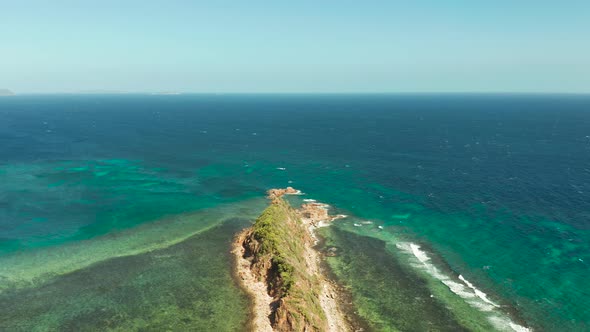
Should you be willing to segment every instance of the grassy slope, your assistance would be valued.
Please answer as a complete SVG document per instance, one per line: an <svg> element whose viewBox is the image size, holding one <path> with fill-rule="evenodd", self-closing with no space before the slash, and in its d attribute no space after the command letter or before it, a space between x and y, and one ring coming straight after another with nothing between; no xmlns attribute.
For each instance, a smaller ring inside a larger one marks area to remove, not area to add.
<svg viewBox="0 0 590 332"><path fill-rule="evenodd" d="M274 296L281 299L275 317L276 329L283 329L304 330L305 327L317 330L325 330L326 324L326 318L319 302L320 283L318 277L310 274L305 262L305 242L311 240L307 231L297 215L287 202L279 198L269 206L256 221L253 227L253 236L261 244L258 254L258 261L269 260L272 262L271 274L274 270L274 278L270 278L271 288L275 290Z"/></svg>

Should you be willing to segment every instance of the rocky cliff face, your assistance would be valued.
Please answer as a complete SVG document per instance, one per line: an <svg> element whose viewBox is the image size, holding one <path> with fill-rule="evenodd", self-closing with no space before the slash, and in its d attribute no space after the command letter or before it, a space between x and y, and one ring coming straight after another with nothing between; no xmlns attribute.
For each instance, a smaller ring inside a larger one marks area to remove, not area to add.
<svg viewBox="0 0 590 332"><path fill-rule="evenodd" d="M245 230L237 236L233 249L237 262L237 275L242 283L242 287L253 297L254 307L253 331L345 331L350 330L336 302L336 297L330 283L321 275L318 253L312 248L315 240L311 232L312 226L302 214L306 213L307 218L310 214L324 216L324 212L317 211L311 206L303 210L295 210L287 202L282 199L282 195L297 192L294 190L269 190L270 205L255 222L252 228Z"/></svg>
<svg viewBox="0 0 590 332"><path fill-rule="evenodd" d="M258 219L252 228L246 231L242 236L243 258L250 262L250 270L257 280L265 284L267 293L272 299L270 306L269 322L274 331L326 331L327 327L325 314L319 303L319 294L320 286L316 276L312 275L309 264L306 259L306 244L312 243L312 239L299 219L296 212L284 201L277 197Z"/></svg>

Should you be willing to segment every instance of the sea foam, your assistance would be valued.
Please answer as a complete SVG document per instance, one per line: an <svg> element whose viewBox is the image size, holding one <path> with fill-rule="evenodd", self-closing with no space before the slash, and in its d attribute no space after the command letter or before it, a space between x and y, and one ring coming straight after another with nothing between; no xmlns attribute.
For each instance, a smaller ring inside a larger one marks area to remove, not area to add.
<svg viewBox="0 0 590 332"><path fill-rule="evenodd" d="M420 245L409 242L399 242L395 247L412 256L417 260L411 265L424 271L447 286L452 292L462 298L473 307L483 312L489 312L488 320L497 328L502 331L527 332L532 330L531 329L515 323L502 312L497 309L501 307L488 298L487 294L479 289L460 274L456 281L450 276L443 273L432 263L429 254L421 249Z"/></svg>
<svg viewBox="0 0 590 332"><path fill-rule="evenodd" d="M487 294L478 289L461 275L460 274L458 278L462 281L470 288L474 291L475 295L481 299L485 302L495 307L499 307L500 306L488 299Z"/></svg>

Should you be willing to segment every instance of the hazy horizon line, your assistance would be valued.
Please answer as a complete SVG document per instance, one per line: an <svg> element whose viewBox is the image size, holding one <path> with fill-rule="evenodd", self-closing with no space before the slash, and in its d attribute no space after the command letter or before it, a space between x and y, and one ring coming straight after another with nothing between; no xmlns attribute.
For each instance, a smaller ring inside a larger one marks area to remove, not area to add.
<svg viewBox="0 0 590 332"><path fill-rule="evenodd" d="M173 90L167 91L138 91L98 90L35 92L19 92L14 90L6 89L13 93L13 96L34 95L167 95L171 96L176 95L377 95L452 95L461 94L484 95L590 95L590 91L585 92L533 91L273 91L222 91L218 92L212 91L205 91L201 92L193 91L177 91Z"/></svg>

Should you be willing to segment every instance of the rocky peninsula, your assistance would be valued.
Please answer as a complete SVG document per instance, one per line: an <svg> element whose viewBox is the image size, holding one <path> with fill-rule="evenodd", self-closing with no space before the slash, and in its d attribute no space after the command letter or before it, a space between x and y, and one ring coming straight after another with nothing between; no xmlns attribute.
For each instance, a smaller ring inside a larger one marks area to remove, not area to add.
<svg viewBox="0 0 590 332"><path fill-rule="evenodd" d="M282 196L288 194L300 194L301 192L290 187L285 189L272 189L267 192L270 204L255 222L253 226L239 233L233 243L232 252L235 258L235 270L236 276L242 287L252 299L252 309L251 330L256 331L353 331L352 324L349 318L344 314L342 297L336 285L323 272L321 266L321 255L314 247L317 241L314 230L341 216L329 216L326 205L318 203L303 204L301 208L295 210Z"/></svg>

